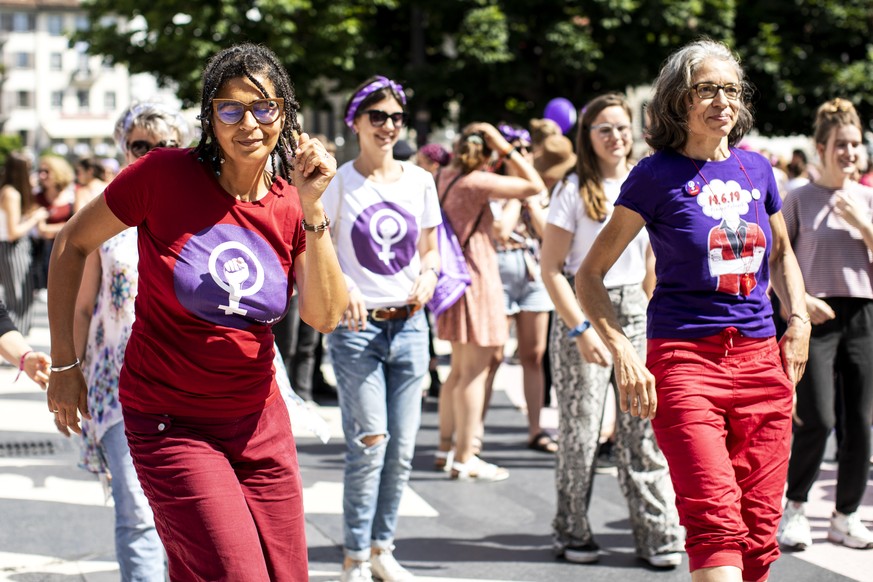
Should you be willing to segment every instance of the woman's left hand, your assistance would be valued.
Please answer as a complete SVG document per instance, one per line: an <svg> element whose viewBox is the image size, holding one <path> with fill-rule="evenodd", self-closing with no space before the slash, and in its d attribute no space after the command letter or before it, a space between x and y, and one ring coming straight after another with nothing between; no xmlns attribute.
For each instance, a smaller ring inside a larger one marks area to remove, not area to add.
<svg viewBox="0 0 873 582"><path fill-rule="evenodd" d="M804 373L808 357L808 351L811 328L810 322L803 322L796 318L792 318L785 333L779 343L783 368L789 379L796 385Z"/></svg>
<svg viewBox="0 0 873 582"><path fill-rule="evenodd" d="M835 213L853 227L860 230L865 224L869 224L870 218L865 210L861 205L856 197L847 192L837 192L834 204Z"/></svg>
<svg viewBox="0 0 873 582"><path fill-rule="evenodd" d="M407 299L407 303L417 305L423 305L432 298L438 278L436 271L429 269L419 275L414 282L413 286Z"/></svg>
<svg viewBox="0 0 873 582"><path fill-rule="evenodd" d="M310 138L308 134L302 133L298 140L298 144L293 162L293 172L292 177L293 183L297 190L302 203L318 201L336 172L337 168L336 159L328 153L324 145L316 139Z"/></svg>

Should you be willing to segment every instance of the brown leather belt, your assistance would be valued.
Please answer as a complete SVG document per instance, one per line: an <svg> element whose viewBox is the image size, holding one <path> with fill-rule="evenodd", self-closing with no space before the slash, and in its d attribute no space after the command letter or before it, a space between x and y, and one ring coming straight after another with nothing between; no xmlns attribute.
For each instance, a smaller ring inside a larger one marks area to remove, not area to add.
<svg viewBox="0 0 873 582"><path fill-rule="evenodd" d="M379 308L368 311L369 318L374 321L405 320L410 317L421 308L421 305L414 305L410 304L404 306Z"/></svg>

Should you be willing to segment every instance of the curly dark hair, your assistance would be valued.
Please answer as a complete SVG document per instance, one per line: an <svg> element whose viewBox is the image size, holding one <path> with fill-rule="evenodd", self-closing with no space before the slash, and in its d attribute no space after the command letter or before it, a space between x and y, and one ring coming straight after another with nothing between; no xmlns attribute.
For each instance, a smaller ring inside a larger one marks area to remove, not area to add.
<svg viewBox="0 0 873 582"><path fill-rule="evenodd" d="M289 75L275 53L265 46L248 43L242 43L219 52L208 61L203 74L203 84L200 113L198 117L201 123L202 133L195 152L201 162L209 163L217 176L221 174L221 153L213 129L213 99L229 80L244 77L248 79L261 91L263 98L284 97L284 113L286 121L274 150L270 154L274 170L290 182L292 171L292 161L297 145L297 138L301 130L297 115L300 108ZM256 78L256 74L270 79L278 95L272 96Z"/></svg>

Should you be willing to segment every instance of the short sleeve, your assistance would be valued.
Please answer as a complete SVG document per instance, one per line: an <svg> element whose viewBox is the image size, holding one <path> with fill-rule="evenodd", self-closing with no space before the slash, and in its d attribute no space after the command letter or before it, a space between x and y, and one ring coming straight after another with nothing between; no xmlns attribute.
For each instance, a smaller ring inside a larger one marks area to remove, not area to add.
<svg viewBox="0 0 873 582"><path fill-rule="evenodd" d="M144 222L150 211L154 199L156 176L166 176L171 169L160 162L165 156L167 150L157 150L147 154L120 172L104 190L103 195L108 207L118 219L128 226L139 226Z"/></svg>
<svg viewBox="0 0 873 582"><path fill-rule="evenodd" d="M798 208L798 198L797 196L798 190L796 189L786 197L782 210L789 240L793 243L796 238L799 229Z"/></svg>
<svg viewBox="0 0 873 582"><path fill-rule="evenodd" d="M782 197L779 190L775 174L771 166L768 173L767 195L765 201L765 207L769 216L775 214L781 210L783 205ZM769 168L769 162L767 162L768 166Z"/></svg>
<svg viewBox="0 0 873 582"><path fill-rule="evenodd" d="M573 234L576 230L576 212L579 201L578 183L574 175L572 178L558 184L556 192L553 195L549 208L547 219L547 223L558 227Z"/></svg>
<svg viewBox="0 0 873 582"><path fill-rule="evenodd" d="M421 218L421 228L432 228L442 223L442 218L436 185L433 176L428 172L422 170L422 179L424 186L424 203L423 214Z"/></svg>
<svg viewBox="0 0 873 582"><path fill-rule="evenodd" d="M639 214L648 223L653 222L656 214L655 201L658 197L652 195L653 189L656 188L654 177L651 171L649 162L652 158L646 158L633 168L622 185L619 195L615 203L616 206L623 206Z"/></svg>

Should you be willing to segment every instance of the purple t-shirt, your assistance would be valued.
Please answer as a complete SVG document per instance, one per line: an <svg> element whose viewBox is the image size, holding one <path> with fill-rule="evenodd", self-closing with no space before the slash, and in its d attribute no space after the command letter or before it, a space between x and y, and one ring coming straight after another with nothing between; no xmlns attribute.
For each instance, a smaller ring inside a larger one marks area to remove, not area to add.
<svg viewBox="0 0 873 582"><path fill-rule="evenodd" d="M768 216L781 210L781 199L769 161L756 153L732 149L732 155L725 161L707 162L692 160L671 150L660 151L641 161L632 171L623 185L616 203L640 214L645 221L656 260L657 285L648 308L648 338L699 338L717 334L727 327L736 327L744 336L760 338L775 335L771 305L766 293L769 280L768 260L772 239Z"/></svg>

